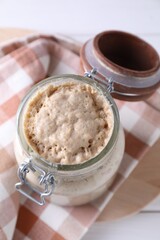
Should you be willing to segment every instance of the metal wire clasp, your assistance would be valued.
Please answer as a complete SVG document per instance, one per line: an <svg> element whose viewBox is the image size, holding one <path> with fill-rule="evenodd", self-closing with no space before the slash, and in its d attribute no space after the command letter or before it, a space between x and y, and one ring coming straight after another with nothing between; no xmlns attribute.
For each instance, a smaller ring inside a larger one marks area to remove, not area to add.
<svg viewBox="0 0 160 240"><path fill-rule="evenodd" d="M105 85L105 88L106 86L109 93L110 93L114 91L114 83L111 77L110 78L106 78L105 76L105 80L101 78L97 75L96 75L98 72L96 68L94 68L90 71L86 71L84 75L84 76L89 78L94 79L98 82L103 85Z"/></svg>
<svg viewBox="0 0 160 240"><path fill-rule="evenodd" d="M33 162L30 158L29 162L26 162L21 165L20 166L18 170L18 176L20 180L21 181L15 184L16 190L31 200L39 205L44 205L45 203L45 197L49 196L53 193L55 185L55 180L53 174L49 172L50 173L48 173L33 163ZM40 186L39 187L43 186L43 190L41 191L38 187L36 188L27 180L26 176L31 170L34 174L35 172L37 177L38 175L39 184ZM36 193L39 197L39 199L38 199L35 197L31 196L29 190L31 190Z"/></svg>

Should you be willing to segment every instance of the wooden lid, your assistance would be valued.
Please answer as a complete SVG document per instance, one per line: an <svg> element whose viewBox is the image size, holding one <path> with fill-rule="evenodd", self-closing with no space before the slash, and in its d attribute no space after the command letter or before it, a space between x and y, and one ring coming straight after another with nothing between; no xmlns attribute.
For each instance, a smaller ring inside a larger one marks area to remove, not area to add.
<svg viewBox="0 0 160 240"><path fill-rule="evenodd" d="M96 68L98 72L98 76L102 78L105 81L110 78L111 78L114 83L114 91L111 93L113 97L120 99L131 101L144 99L150 96L156 90L160 83L160 59L158 54L154 48L150 45L138 37L128 33L117 31L107 31L99 34L95 36L95 38L90 40L85 43L81 50L81 59L84 69L88 71L94 68Z"/></svg>

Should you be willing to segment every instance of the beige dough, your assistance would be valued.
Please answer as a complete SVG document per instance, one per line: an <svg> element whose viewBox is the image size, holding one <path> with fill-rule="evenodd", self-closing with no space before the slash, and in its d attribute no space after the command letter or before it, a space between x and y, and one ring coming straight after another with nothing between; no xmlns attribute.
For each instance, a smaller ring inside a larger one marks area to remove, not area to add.
<svg viewBox="0 0 160 240"><path fill-rule="evenodd" d="M50 162L54 162L62 164L75 164L84 162L96 156L105 147L111 136L113 129L114 122L113 118L113 114L109 104L105 97L93 87L87 84L71 82L57 86L49 85L35 94L29 102L26 111L24 118L24 131L28 144L40 155Z"/></svg>

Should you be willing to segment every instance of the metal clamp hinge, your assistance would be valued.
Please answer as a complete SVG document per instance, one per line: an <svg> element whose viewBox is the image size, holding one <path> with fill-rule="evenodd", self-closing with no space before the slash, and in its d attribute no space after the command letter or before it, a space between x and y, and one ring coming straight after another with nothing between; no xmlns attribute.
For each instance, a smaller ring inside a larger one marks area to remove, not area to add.
<svg viewBox="0 0 160 240"><path fill-rule="evenodd" d="M111 77L107 78L105 77L104 76L105 80L101 78L97 75L96 75L98 72L99 71L95 68L94 68L90 71L86 71L84 75L84 76L92 79L95 80L106 87L107 87L107 91L110 93L114 91L114 83Z"/></svg>
<svg viewBox="0 0 160 240"><path fill-rule="evenodd" d="M39 205L44 205L45 203L45 197L49 196L53 193L55 185L55 180L53 174L49 172L50 173L48 173L33 163L31 159L30 158L29 162L24 163L21 165L20 166L18 170L18 176L20 180L21 181L15 184L16 190L31 200ZM33 184L31 184L30 180L29 182L26 175L31 171L32 173L36 173L36 175L38 174L39 187L34 187ZM39 198L38 200L36 196L35 197L31 196L31 191L30 192L27 190L32 190L37 196L38 194ZM40 190L40 188L42 189L44 190Z"/></svg>

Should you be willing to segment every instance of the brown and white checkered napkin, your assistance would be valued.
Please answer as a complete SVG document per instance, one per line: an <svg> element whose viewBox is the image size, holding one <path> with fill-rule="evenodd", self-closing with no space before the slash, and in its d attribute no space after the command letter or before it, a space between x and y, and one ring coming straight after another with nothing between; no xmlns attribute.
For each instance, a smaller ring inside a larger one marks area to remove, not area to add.
<svg viewBox="0 0 160 240"><path fill-rule="evenodd" d="M126 147L123 161L116 178L109 190L99 199L89 204L78 207L61 207L48 202L45 206L41 207L24 198L17 193L14 186L17 181L17 166L13 150L13 143L15 132L15 115L20 101L28 89L34 84L49 75L67 73L78 73L80 70L80 63L79 56L72 51L72 45L68 48L54 38L49 36L32 35L16 41L4 44L0 46L0 240L10 239L19 240L65 240L76 240L81 239L112 197L117 189L133 170L145 153L156 141L160 135L160 114L155 108L145 102L128 103L120 101L116 101L120 111L121 121L125 130L126 138ZM158 92L155 95L157 100L155 105L160 107L160 96ZM154 104L153 96L150 103Z"/></svg>

